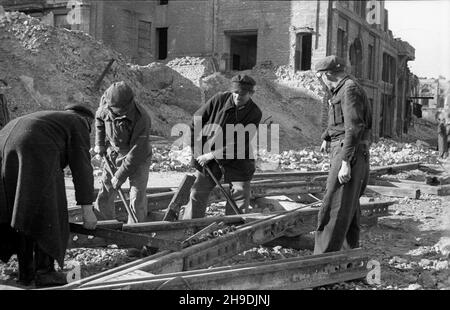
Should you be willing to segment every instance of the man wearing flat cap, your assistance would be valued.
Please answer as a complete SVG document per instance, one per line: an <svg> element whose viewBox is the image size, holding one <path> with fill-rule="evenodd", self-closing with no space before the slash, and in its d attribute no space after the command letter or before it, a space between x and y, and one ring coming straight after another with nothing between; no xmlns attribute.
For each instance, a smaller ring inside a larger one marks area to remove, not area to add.
<svg viewBox="0 0 450 310"><path fill-rule="evenodd" d="M19 283L30 286L34 280L36 286L61 285L67 283L65 275L54 270L55 259L62 268L69 237L69 222L63 169L68 166L71 170L77 204L81 206L84 225L86 229L94 229L97 222L92 203L94 199L93 173L90 157L90 130L94 115L90 108L83 105L74 104L66 107L64 111L42 111L29 114L10 121L0 132L0 259L7 263L12 254L17 254L19 266Z"/></svg>
<svg viewBox="0 0 450 310"><path fill-rule="evenodd" d="M246 134L244 128L249 127L257 128L263 114L251 98L256 83L253 78L247 75L237 75L232 78L232 86L230 91L218 93L209 100L195 113L191 127L191 146L193 154L193 164L196 169L196 180L191 190L190 201L182 210L181 219L202 218L205 214L209 194L216 185L214 181L204 170L204 166L208 165L215 177L219 180L224 176L224 181L230 184L231 195L240 211L244 214L249 206L250 194L250 182L255 171L255 164L252 152L251 142L256 132ZM226 215L234 214L232 207L227 203L225 210ZM238 136L244 137L245 143L239 143Z"/></svg>
<svg viewBox="0 0 450 310"><path fill-rule="evenodd" d="M331 150L330 158L331 164L327 180L326 191L318 218L318 225L315 236L315 254L337 251L342 249L359 247L360 217L359 197L363 195L369 176L369 149L371 141L372 113L365 91L353 78L345 72L346 64L345 60L336 56L327 56L316 63L317 76L329 89L332 96L329 102L329 111L328 126L322 135L323 142L321 148L322 152Z"/></svg>
<svg viewBox="0 0 450 310"><path fill-rule="evenodd" d="M102 185L95 203L97 209L101 214L101 220L116 219L114 200L122 184L128 179L130 184L130 207L134 209L139 222L145 221L147 214L147 200L146 191L152 152L149 140L149 134L151 122L150 118L143 108L135 101L133 92L130 86L123 81L112 84L105 92L101 99L96 115L95 124L96 130L94 151L101 156L107 156L117 169L112 177L105 166L103 170ZM132 222L130 217L127 222Z"/></svg>

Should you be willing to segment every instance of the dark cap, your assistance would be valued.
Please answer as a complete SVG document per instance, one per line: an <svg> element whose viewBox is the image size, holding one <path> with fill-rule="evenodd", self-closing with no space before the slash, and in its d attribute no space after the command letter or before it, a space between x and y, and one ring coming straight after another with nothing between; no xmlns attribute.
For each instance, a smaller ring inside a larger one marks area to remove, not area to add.
<svg viewBox="0 0 450 310"><path fill-rule="evenodd" d="M251 77L247 75L236 75L231 79L232 85L231 91L253 91L256 84L255 80Z"/></svg>
<svg viewBox="0 0 450 310"><path fill-rule="evenodd" d="M64 110L68 111L70 110L82 115L83 116L88 117L94 119L95 117L94 113L92 111L89 106L81 104L71 104L64 107Z"/></svg>
<svg viewBox="0 0 450 310"><path fill-rule="evenodd" d="M346 63L345 59L342 58L335 55L331 55L318 60L315 66L316 71L328 71L337 72L342 71L346 68Z"/></svg>
<svg viewBox="0 0 450 310"><path fill-rule="evenodd" d="M104 97L107 104L111 109L115 113L119 114L128 110L128 108L132 101L134 97L133 91L129 85L122 81L112 84L105 92Z"/></svg>

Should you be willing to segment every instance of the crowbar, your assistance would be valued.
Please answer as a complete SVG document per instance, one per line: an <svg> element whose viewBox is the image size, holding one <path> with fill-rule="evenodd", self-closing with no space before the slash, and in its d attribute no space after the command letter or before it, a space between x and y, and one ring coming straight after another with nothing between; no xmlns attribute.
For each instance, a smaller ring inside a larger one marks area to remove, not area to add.
<svg viewBox="0 0 450 310"><path fill-rule="evenodd" d="M204 167L207 172L209 175L220 189L226 198L228 202L236 214L243 214L243 212L238 208L236 204L232 198L228 193L223 187L214 175L208 166L205 163Z"/></svg>
<svg viewBox="0 0 450 310"><path fill-rule="evenodd" d="M117 190L122 201L125 207L129 217L132 221L134 223L138 223L138 220L135 212L132 207L128 204L121 188L117 188L119 189ZM107 156L104 155L102 156L105 163L107 169L111 176L112 178L114 175L114 173L112 167L113 167L111 162L110 161Z"/></svg>

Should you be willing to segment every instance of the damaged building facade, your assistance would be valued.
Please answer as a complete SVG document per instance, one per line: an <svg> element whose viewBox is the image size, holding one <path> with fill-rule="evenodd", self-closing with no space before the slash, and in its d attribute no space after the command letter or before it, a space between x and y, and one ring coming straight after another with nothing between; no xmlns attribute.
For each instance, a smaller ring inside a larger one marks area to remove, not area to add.
<svg viewBox="0 0 450 310"><path fill-rule="evenodd" d="M384 7L384 1L350 1L252 1L230 0L169 1L67 1L47 0L37 1L5 0L7 9L21 10L54 25L83 31L111 46L128 57L133 63L144 64L154 61L167 61L176 57L191 56L212 58L217 71L247 70L259 65L288 66L296 71L308 71L313 69L316 60L327 55L336 54L345 58L351 66L351 73L356 76L366 90L373 109L374 137L400 137L407 131L413 103L410 97L415 89L411 82L411 73L408 68L408 61L414 60L415 49L407 43L394 37L389 29L388 12ZM376 13L376 23L369 23L367 17L373 7Z"/></svg>
<svg viewBox="0 0 450 310"><path fill-rule="evenodd" d="M450 81L447 81L443 76L436 78L420 78L419 81L420 88L419 97L420 98L418 102L420 104L422 112L422 117L427 120L434 122L439 118L441 113L445 111L446 114L448 114L449 106L449 99L447 99L450 95Z"/></svg>

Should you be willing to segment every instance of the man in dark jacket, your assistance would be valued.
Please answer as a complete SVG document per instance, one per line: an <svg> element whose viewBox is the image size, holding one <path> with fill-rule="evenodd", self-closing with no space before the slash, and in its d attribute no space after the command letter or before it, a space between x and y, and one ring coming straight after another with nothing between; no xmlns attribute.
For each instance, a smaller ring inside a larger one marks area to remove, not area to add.
<svg viewBox="0 0 450 310"><path fill-rule="evenodd" d="M135 211L139 222L145 221L147 213L147 200L146 191L152 152L149 140L149 134L151 122L149 116L141 106L135 102L132 89L125 82L118 82L111 85L105 92L101 99L100 106L96 113L96 135L94 151L101 156L106 155L118 168L112 177L106 169L103 170L102 183L96 202L96 207L104 220L115 219L114 199L117 195L117 191L128 178L130 183L130 205Z"/></svg>
<svg viewBox="0 0 450 310"><path fill-rule="evenodd" d="M320 151L327 151L331 148L331 165L327 180L326 192L323 200L323 204L318 217L318 225L315 237L315 254L337 251L342 249L359 247L360 217L360 211L359 198L364 192L369 177L369 162L370 132L372 125L372 111L365 92L361 86L351 77L345 73L346 61L336 56L329 56L318 61L316 68L319 78L323 80L331 91L332 96L329 102L329 115L328 126L322 136L323 142Z"/></svg>
<svg viewBox="0 0 450 310"><path fill-rule="evenodd" d="M3 93L3 89L7 87L8 86L5 80L0 79L0 130L10 121L10 117L9 113L8 108L6 97Z"/></svg>
<svg viewBox="0 0 450 310"><path fill-rule="evenodd" d="M446 123L444 115L443 116L442 113L438 119L438 145L439 157L443 159L445 159L448 155L448 141Z"/></svg>
<svg viewBox="0 0 450 310"><path fill-rule="evenodd" d="M84 224L87 229L95 229L96 218L93 212L93 173L89 154L90 144L89 133L94 114L83 105L70 105L63 111L45 111L29 114L10 121L0 132L0 259L7 262L12 254L17 253L19 265L19 281L28 286L34 279L37 286L52 284L64 284L66 280L61 273L56 273L54 267L55 259L62 268L69 235L68 212L63 169L68 165L72 174L77 204L81 205Z"/></svg>
<svg viewBox="0 0 450 310"><path fill-rule="evenodd" d="M232 197L241 211L245 212L249 205L250 195L250 182L255 171L254 151L252 147L258 126L263 113L251 98L254 92L255 80L248 75L238 75L232 78L232 87L231 91L216 94L195 113L191 128L191 144L193 155L193 165L197 169L196 180L191 190L189 203L185 206L180 215L182 219L200 218L204 216L206 210L209 194L216 185L212 178L204 171L203 166L207 165L219 181L224 174L224 181L230 184ZM225 211L227 215L234 214L232 207L227 203Z"/></svg>

